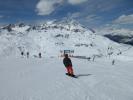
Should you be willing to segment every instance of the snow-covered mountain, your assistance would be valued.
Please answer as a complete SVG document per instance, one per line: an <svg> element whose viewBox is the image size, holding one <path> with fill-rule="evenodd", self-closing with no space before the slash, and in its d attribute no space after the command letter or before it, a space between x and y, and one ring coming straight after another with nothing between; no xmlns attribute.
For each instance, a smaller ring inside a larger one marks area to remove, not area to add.
<svg viewBox="0 0 133 100"><path fill-rule="evenodd" d="M103 29L105 30L100 32L104 33L104 36L116 42L121 43L133 45L133 30L129 29L119 28L113 28L109 29L111 28L105 28L107 29Z"/></svg>
<svg viewBox="0 0 133 100"><path fill-rule="evenodd" d="M43 24L37 25L26 25L22 23L18 24L12 24L5 26L1 27L0 32L0 56L4 56L13 55L20 56L21 52L30 52L31 56L36 55L40 52L45 56L59 56L61 50L74 50L74 55L77 56L84 56L91 57L95 55L99 57L111 55L118 55L122 53L120 52L124 52L130 48L130 46L126 45L119 44L110 40L107 38L100 35L98 35L91 30L86 28L80 24L75 21L71 20L71 21L66 20L62 21L48 21Z"/></svg>
<svg viewBox="0 0 133 100"><path fill-rule="evenodd" d="M0 57L6 57L0 60L0 100L61 100L121 100L133 100L133 72L132 74L133 66L133 50L132 46L115 42L107 38L102 35L99 35L92 30L87 29L78 23L74 21L64 21L66 20L60 22L56 21L49 21L43 24L37 25L16 24L12 24L0 27ZM59 50L75 50L73 55L81 58L88 57L93 58L89 61L85 59L78 59L74 57L71 57L74 73L77 77L76 79L65 75L65 67L62 62L62 58L57 56L61 55ZM30 56L28 60L25 56L21 58L21 52L23 51L25 55L25 53L30 52ZM39 51L43 54L41 59L35 59L31 57L38 56ZM93 60L94 56L97 59Z"/></svg>

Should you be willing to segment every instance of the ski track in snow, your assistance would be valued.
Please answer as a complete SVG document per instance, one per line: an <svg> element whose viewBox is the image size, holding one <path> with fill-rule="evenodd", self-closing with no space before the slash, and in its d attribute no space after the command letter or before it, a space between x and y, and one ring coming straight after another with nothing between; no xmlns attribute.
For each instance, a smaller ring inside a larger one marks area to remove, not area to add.
<svg viewBox="0 0 133 100"><path fill-rule="evenodd" d="M19 59L12 58L14 59L10 59L2 60L0 62L0 100L133 100L133 95L132 97L133 91L133 77L132 70L133 70L132 66L133 62L128 62L124 63L119 61L116 65L112 66L108 59L107 62L103 59L93 62L85 60L77 59L73 58L72 60L74 66L73 67L76 75L80 75L77 79L69 77L65 75L65 68L63 64L62 63L62 59L60 58L53 58L33 59L17 58Z"/></svg>

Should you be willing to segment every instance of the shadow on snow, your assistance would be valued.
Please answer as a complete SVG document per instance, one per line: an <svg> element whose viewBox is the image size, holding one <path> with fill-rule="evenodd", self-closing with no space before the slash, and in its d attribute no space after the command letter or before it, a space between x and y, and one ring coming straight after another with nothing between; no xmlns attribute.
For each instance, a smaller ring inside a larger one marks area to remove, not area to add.
<svg viewBox="0 0 133 100"><path fill-rule="evenodd" d="M93 74L78 74L75 76L80 77L89 76Z"/></svg>

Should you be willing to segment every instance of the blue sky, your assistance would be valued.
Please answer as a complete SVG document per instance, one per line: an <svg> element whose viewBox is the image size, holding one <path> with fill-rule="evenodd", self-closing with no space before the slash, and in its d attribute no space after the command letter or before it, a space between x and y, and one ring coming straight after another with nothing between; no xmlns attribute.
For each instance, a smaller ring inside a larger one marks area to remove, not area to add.
<svg viewBox="0 0 133 100"><path fill-rule="evenodd" d="M0 0L0 24L6 23L10 23L23 22L32 23L41 21L46 20L50 20L55 19L60 20L64 18L69 17L77 20L83 24L90 27L98 27L102 25L111 24L120 24L123 26L125 26L131 24L133 25L133 0Z"/></svg>

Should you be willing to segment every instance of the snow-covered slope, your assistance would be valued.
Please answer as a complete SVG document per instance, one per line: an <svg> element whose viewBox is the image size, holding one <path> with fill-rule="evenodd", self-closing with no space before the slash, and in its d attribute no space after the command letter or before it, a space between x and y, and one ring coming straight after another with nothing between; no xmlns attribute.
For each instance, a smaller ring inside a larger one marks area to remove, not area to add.
<svg viewBox="0 0 133 100"><path fill-rule="evenodd" d="M133 71L132 73L133 67L132 68L133 62L126 61L126 63L122 61L117 61L113 67L109 59L101 59L97 60L94 62L90 62L86 60L76 59L72 59L74 71L77 76L78 74L78 79L72 78L65 75L65 68L62 63L62 59L56 58L31 59L14 58L10 58L0 61L0 100L133 100Z"/></svg>

